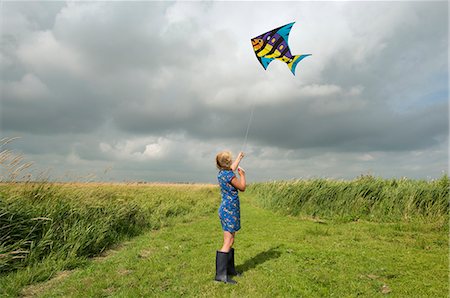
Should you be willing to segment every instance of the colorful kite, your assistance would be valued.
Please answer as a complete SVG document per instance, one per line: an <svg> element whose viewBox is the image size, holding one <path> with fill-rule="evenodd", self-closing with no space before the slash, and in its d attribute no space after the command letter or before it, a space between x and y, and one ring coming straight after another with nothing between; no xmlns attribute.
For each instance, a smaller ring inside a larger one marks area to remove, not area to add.
<svg viewBox="0 0 450 298"><path fill-rule="evenodd" d="M297 64L304 58L312 54L300 55L292 55L290 51L288 43L287 43L289 34L292 27L295 22L291 23L265 33L252 39L251 40L257 58L264 68L267 69L269 63L275 59L285 62L294 75Z"/></svg>

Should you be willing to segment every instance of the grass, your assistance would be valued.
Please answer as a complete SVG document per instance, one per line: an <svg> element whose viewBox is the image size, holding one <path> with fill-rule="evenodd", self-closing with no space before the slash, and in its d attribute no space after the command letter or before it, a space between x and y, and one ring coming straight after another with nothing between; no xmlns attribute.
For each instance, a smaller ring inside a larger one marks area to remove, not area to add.
<svg viewBox="0 0 450 298"><path fill-rule="evenodd" d="M293 216L273 212L258 207L260 198L253 192L241 194L242 231L238 232L235 248L237 269L243 271L245 275L236 278L238 284L234 286L213 282L215 251L221 246L222 234L215 206L206 213L191 217L187 220L179 220L158 230L148 230L137 236L129 239L98 257L85 262L76 269L59 273L55 279L28 287L18 286L23 270L0 277L0 288L8 290L2 294L47 297L148 297L152 296L165 297L193 296L210 297L368 297L447 297L449 292L448 281L448 226L437 225L434 221L427 222L408 221L378 222L362 220L354 221ZM217 204L218 190L214 189L206 198ZM190 187L178 191L191 192Z"/></svg>
<svg viewBox="0 0 450 298"><path fill-rule="evenodd" d="M440 179L431 181L404 179L385 179L368 176L362 176L352 181L343 181L320 179L288 181L265 183L257 183L250 186L249 191L259 197L258 204L262 207L290 215L299 216L297 215L331 218L347 221L352 221L360 219L381 222L404 221L412 221L419 220L440 222L442 226L447 224L449 212L449 193L450 181L448 176L444 175Z"/></svg>
<svg viewBox="0 0 450 298"><path fill-rule="evenodd" d="M178 222L189 221L198 216L212 211L217 203L217 196L212 196L214 187L210 186L166 185L153 185L149 186L127 185L77 184L57 184L45 182L46 183L12 183L0 185L0 274L0 295L4 291L10 295L16 295L21 287L33 283L46 280L54 275L57 271L71 269L88 262L88 258L98 255L112 245L150 229L158 229ZM7 281L14 280L13 284Z"/></svg>

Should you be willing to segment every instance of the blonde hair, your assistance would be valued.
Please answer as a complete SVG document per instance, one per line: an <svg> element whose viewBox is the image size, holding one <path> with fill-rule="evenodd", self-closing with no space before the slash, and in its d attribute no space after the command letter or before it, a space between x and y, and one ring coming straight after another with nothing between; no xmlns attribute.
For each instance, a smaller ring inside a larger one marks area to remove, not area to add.
<svg viewBox="0 0 450 298"><path fill-rule="evenodd" d="M227 151L221 151L223 152L219 152L216 157L216 165L219 170L231 170L232 158L231 152Z"/></svg>

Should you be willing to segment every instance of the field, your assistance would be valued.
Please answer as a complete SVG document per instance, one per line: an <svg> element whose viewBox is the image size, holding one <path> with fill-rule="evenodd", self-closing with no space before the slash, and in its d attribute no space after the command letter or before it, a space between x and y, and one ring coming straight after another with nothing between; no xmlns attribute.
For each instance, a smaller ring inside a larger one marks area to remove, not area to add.
<svg viewBox="0 0 450 298"><path fill-rule="evenodd" d="M238 234L235 246L237 266L245 275L236 278L238 285L234 286L213 282L215 252L221 245L222 235L217 215L220 199L218 187L210 185L109 184L77 183L70 184L40 183L5 183L0 185L0 296L75 297L198 296L229 297L357 297L449 297L448 275L448 208L449 178L445 176L435 181L400 180L363 177L350 181L319 180L276 182L252 184L245 193L241 193L242 229Z"/></svg>

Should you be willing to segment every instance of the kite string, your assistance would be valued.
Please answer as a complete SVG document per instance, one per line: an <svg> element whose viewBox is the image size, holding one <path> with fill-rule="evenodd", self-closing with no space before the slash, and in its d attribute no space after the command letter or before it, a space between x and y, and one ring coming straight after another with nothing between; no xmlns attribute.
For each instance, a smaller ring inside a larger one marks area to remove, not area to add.
<svg viewBox="0 0 450 298"><path fill-rule="evenodd" d="M247 146L247 142L249 129L253 118L254 111L254 107L255 105L253 100L252 104L250 116L247 127L244 141L241 152L245 152L245 150Z"/></svg>

